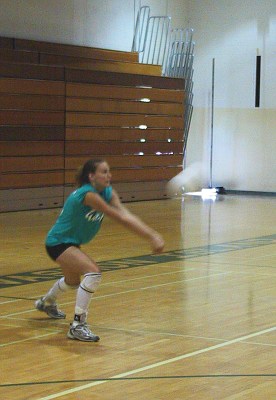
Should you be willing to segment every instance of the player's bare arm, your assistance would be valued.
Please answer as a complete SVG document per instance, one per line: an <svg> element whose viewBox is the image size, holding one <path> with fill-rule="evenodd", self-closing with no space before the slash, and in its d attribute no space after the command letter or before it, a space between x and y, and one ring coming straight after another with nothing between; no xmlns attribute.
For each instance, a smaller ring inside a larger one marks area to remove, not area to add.
<svg viewBox="0 0 276 400"><path fill-rule="evenodd" d="M140 236L148 239L151 243L152 248L154 252L158 253L162 251L164 247L164 242L162 237L154 230L147 225L135 215L130 212L127 208L123 206L116 192L114 190L110 204L108 204L96 193L91 192L87 193L84 200L84 204L98 211L102 212L109 217L120 223Z"/></svg>

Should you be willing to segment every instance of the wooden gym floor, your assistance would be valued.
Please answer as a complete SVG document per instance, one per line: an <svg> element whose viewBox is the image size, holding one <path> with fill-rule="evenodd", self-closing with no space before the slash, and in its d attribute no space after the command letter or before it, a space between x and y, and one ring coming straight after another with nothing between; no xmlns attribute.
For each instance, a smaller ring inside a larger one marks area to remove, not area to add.
<svg viewBox="0 0 276 400"><path fill-rule="evenodd" d="M275 319L276 271L276 197L257 197L224 195L215 201L192 197L170 200L130 203L128 207L163 234L166 240L166 250L160 255L152 256L147 243L110 220L105 219L101 232L84 250L98 261L103 271L103 282L91 303L89 321L91 329L102 337L99 343L84 343L67 339L66 334L74 309L75 292L66 293L60 301L60 308L67 313L67 319L61 321L51 320L33 308L34 300L43 295L60 275L59 268L46 256L43 243L45 235L60 210L43 210L0 214L1 231L0 322L0 349L1 353L0 376L0 400L47 400L59 398L69 400L83 399L104 400L175 400L192 399L199 400L236 399L269 400L276 399L276 323Z"/></svg>

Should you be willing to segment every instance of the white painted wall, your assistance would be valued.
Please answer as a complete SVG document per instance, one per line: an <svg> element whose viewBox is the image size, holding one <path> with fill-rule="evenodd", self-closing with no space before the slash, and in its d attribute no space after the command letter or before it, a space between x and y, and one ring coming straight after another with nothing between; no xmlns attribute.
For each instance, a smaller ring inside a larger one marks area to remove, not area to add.
<svg viewBox="0 0 276 400"><path fill-rule="evenodd" d="M1 11L0 16L0 35L4 36L72 44L119 50L130 51L134 32L135 16L140 6L148 4L151 8L151 15L164 15L168 12L172 17L175 27L184 27L185 2L178 0L151 0L147 1L137 0L23 0L0 0Z"/></svg>
<svg viewBox="0 0 276 400"><path fill-rule="evenodd" d="M276 0L243 0L190 0L189 5L189 23L195 30L195 38L196 44L194 70L194 112L189 137L187 153L187 163L197 160L202 156L207 167L210 162L211 109L212 61L215 57L214 125L212 186L223 186L230 190L263 191L276 192L276 43ZM255 66L257 51L262 57L261 90L261 108L255 108Z"/></svg>
<svg viewBox="0 0 276 400"><path fill-rule="evenodd" d="M131 47L133 32L134 20L134 9L133 0L48 0L1 0L1 13L0 17L1 25L0 31L2 36L9 36L30 39L90 46L130 51Z"/></svg>
<svg viewBox="0 0 276 400"><path fill-rule="evenodd" d="M1 13L0 18L1 26L0 31L2 36L6 36L63 43L130 51L131 47L133 32L134 20L134 7L133 0L48 0L1 0Z"/></svg>

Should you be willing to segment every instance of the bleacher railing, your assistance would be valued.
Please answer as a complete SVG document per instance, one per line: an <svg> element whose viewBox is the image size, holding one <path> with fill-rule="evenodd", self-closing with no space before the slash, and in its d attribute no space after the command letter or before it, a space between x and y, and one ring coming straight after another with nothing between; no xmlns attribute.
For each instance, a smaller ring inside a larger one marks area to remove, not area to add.
<svg viewBox="0 0 276 400"><path fill-rule="evenodd" d="M194 52L193 29L171 28L171 17L165 16L150 16L150 6L143 6L138 10L132 46L132 52L139 52L139 62L146 64L154 64L162 66L162 75L168 77L183 78L184 82L184 89L186 94L184 106L184 147L183 152L185 152L192 115L193 109L193 68Z"/></svg>

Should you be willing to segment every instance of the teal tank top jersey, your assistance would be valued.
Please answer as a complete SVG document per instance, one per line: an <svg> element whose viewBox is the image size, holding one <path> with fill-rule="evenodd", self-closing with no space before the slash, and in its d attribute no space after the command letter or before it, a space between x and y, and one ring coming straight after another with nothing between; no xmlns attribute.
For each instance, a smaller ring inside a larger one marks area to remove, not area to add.
<svg viewBox="0 0 276 400"><path fill-rule="evenodd" d="M80 245L89 242L97 233L100 228L104 215L103 213L92 209L89 207L84 205L83 202L85 195L89 192L98 193L108 204L111 200L112 194L112 187L110 186L106 188L100 193L90 184L85 184L70 194L66 201L62 210L55 224L49 231L45 242L47 246L57 246L55 245L70 243Z"/></svg>

